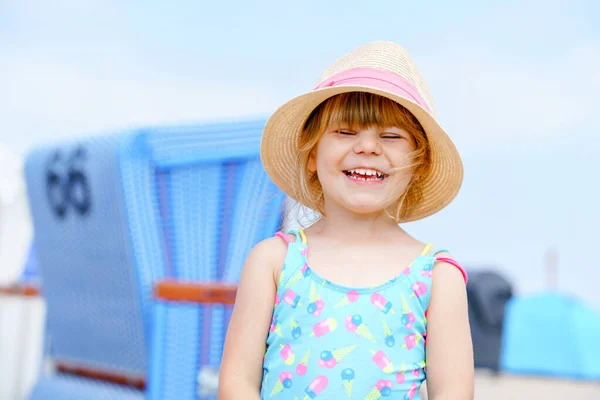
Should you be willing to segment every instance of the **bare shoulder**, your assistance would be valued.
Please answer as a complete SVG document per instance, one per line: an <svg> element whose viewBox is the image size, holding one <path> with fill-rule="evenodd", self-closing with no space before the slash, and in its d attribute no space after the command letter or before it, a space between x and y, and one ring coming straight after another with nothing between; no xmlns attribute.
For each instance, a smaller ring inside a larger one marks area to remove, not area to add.
<svg viewBox="0 0 600 400"><path fill-rule="evenodd" d="M465 270L451 254L447 252L442 252L437 254L436 255L436 259L433 270L433 278L436 285L440 284L447 286L453 287L457 290L464 291L466 280L467 282L467 275Z"/></svg>
<svg viewBox="0 0 600 400"><path fill-rule="evenodd" d="M252 249L251 253L269 259L279 260L282 255L284 258L287 251L287 243L279 237L274 236L263 240L256 244Z"/></svg>
<svg viewBox="0 0 600 400"><path fill-rule="evenodd" d="M433 267L432 276L432 286L431 305L435 308L439 307L440 302L445 303L444 307L450 306L451 303L458 304L462 304L466 299L466 286L467 276L464 270L449 253L443 252L436 255L436 260Z"/></svg>
<svg viewBox="0 0 600 400"><path fill-rule="evenodd" d="M272 274L275 282L277 282L278 278L286 257L287 251L287 243L279 237L270 237L256 244L251 250L247 260L247 267L252 269L254 265L268 266L267 270Z"/></svg>

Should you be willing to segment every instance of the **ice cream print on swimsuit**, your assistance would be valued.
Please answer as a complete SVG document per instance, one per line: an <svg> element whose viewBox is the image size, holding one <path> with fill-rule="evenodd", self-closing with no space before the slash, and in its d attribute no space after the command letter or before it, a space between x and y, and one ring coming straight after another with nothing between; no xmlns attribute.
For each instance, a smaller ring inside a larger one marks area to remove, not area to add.
<svg viewBox="0 0 600 400"><path fill-rule="evenodd" d="M275 302L272 325L267 340L267 348L265 356L261 398L266 399L274 398L303 400L337 398L335 394L344 393L348 399L361 399L400 398L408 400L420 400L419 388L425 378L426 312L429 300L433 265L436 261L436 253L428 246L394 279L374 288L349 288L324 279L310 269L306 257L308 246L303 231L292 231L297 240L291 241L282 233L276 234L288 243L288 251L280 278L277 295L280 300Z"/></svg>

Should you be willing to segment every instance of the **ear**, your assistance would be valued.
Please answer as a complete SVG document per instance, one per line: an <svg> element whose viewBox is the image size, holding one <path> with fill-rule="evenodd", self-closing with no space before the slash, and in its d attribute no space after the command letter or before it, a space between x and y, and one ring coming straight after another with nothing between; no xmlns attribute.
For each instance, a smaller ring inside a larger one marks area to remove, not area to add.
<svg viewBox="0 0 600 400"><path fill-rule="evenodd" d="M313 173L316 172L317 169L316 164L316 156L315 151L312 151L309 157L308 164L307 166L309 171Z"/></svg>

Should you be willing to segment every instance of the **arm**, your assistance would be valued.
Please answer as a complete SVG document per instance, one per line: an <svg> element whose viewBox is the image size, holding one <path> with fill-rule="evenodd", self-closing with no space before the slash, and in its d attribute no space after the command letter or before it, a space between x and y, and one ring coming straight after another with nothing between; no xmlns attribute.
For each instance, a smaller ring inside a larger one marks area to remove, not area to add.
<svg viewBox="0 0 600 400"><path fill-rule="evenodd" d="M274 277L285 261L286 248L285 244L280 238L271 238L261 242L253 248L247 259L241 276L234 308L226 337L220 371L218 396L218 400L259 399L261 386L263 359L266 348L266 340L272 316L276 291L276 285Z"/></svg>
<svg viewBox="0 0 600 400"><path fill-rule="evenodd" d="M426 351L427 367L427 382L428 396L430 400L472 400L474 396L474 365L472 344L468 316L466 289L464 277L458 268L446 262L437 262L433 270L433 279L431 296L428 313Z"/></svg>

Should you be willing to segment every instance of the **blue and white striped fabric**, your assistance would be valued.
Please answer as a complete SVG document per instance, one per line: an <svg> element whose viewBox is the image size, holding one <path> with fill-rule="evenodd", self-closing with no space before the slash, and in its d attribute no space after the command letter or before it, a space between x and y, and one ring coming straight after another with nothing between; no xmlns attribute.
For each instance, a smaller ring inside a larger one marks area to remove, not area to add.
<svg viewBox="0 0 600 400"><path fill-rule="evenodd" d="M246 257L253 244L276 233L281 222L284 196L274 185L263 170L259 157L259 145L264 121L206 126L198 135L190 135L194 128L180 128L166 131L149 131L135 142L148 153L157 169L160 217L165 241L167 269L172 275L183 280L237 283ZM219 305L199 305L159 302L156 307L154 317L155 330L153 338L149 395L150 399L170 399L215 398L213 393L198 394L197 375L204 371L215 371L219 368L226 326L232 309Z"/></svg>
<svg viewBox="0 0 600 400"><path fill-rule="evenodd" d="M53 357L79 365L141 376L145 376L147 365L139 291L139 278L131 262L128 232L121 192L117 154L121 136L114 135L46 146L36 149L27 156L25 172L34 226L36 249L47 309L49 341Z"/></svg>
<svg viewBox="0 0 600 400"><path fill-rule="evenodd" d="M148 394L161 399L195 398L197 394L196 376L202 365L218 368L229 311L220 306L162 305L153 311L152 289L155 281L167 277L184 280L237 282L246 254L255 243L273 234L281 222L283 195L271 182L262 168L259 157L259 144L264 121L248 121L196 126L148 129L46 146L34 150L27 158L26 175L35 228L36 246L48 309L48 325L51 356L71 363L134 376L146 376L148 351L152 354L151 374L148 380ZM65 398L54 393L68 387L60 375L40 381L34 393L42 399ZM51 387L54 378L58 387Z"/></svg>

